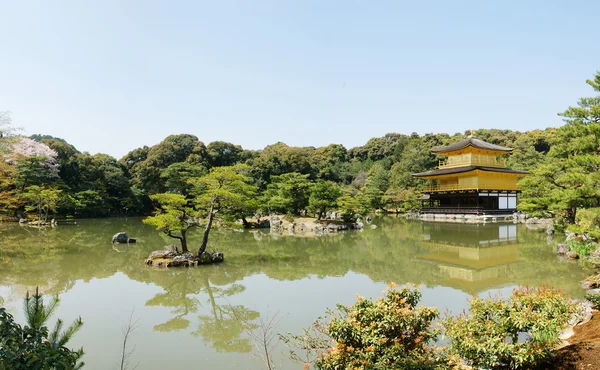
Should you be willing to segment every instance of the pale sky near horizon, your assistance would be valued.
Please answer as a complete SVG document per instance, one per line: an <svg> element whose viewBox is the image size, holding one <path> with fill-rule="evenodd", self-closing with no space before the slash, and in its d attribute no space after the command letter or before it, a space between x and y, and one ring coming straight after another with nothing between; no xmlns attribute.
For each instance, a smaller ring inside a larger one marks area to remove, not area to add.
<svg viewBox="0 0 600 370"><path fill-rule="evenodd" d="M206 143L221 139L253 150L281 141L294 146L319 146L338 142L350 148L387 133L451 133L480 128L528 130L562 124L557 114L582 97L595 94L584 82L600 69L599 25L600 1L338 1L316 0L192 1L58 0L54 1L0 0L0 110L12 110L13 125L23 127L26 134L42 133L62 138L83 151L108 153L118 158L137 147L156 144L170 134L191 133Z"/></svg>

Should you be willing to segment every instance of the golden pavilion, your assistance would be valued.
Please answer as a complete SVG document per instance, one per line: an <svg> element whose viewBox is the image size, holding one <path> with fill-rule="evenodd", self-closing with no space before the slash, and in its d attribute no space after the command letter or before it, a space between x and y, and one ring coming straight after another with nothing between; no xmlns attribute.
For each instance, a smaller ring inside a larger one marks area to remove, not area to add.
<svg viewBox="0 0 600 370"><path fill-rule="evenodd" d="M412 176L429 181L423 189L422 204L422 213L494 214L508 214L516 211L517 203L517 196L520 191L517 185L517 179L528 175L528 171L513 170L506 168L505 161L497 157L510 153L514 149L485 142L475 138L469 138L448 146L433 149L432 153L444 158L440 159L438 169L426 172L412 174Z"/></svg>

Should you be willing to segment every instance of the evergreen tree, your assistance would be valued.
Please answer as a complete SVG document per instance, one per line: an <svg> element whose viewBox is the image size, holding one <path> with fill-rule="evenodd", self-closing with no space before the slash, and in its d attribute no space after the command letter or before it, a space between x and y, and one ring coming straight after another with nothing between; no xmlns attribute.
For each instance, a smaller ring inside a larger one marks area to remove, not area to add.
<svg viewBox="0 0 600 370"><path fill-rule="evenodd" d="M261 203L266 205L266 211L271 212L279 212L290 213L298 215L307 208L313 184L308 178L308 174L303 175L297 172L293 172L271 177L271 184L269 184L262 198L263 200Z"/></svg>
<svg viewBox="0 0 600 370"><path fill-rule="evenodd" d="M553 210L564 214L567 221L571 223L576 221L577 208L600 207L600 95L592 97L581 98L576 107L570 107L559 115L563 117L566 124L558 129L552 141L552 146L544 163L533 171L533 176L523 180L521 184L524 188L522 202L519 208L526 211ZM593 80L586 81L596 92L600 94L600 71Z"/></svg>
<svg viewBox="0 0 600 370"><path fill-rule="evenodd" d="M155 215L145 218L143 222L154 227L170 237L180 241L183 253L189 252L187 245L187 233L189 229L198 225L197 217L198 213L193 207L188 199L184 195L169 193L152 194L151 199L158 203Z"/></svg>
<svg viewBox="0 0 600 370"><path fill-rule="evenodd" d="M377 163L368 171L365 185L361 190L361 198L365 208L372 210L381 209L383 206L382 198L389 186L387 172L381 164Z"/></svg>
<svg viewBox="0 0 600 370"><path fill-rule="evenodd" d="M56 370L65 370L80 369L85 364L79 360L83 355L83 349L75 351L65 347L70 339L83 325L81 318L76 319L70 326L63 330L64 322L58 319L54 327L50 332L45 325L58 306L59 300L58 296L54 297L49 305L45 305L41 294L37 288L33 296L27 292L24 304L25 316L28 323L23 327L14 322L14 318L3 308L0 308L0 368L19 370L33 369Z"/></svg>
<svg viewBox="0 0 600 370"><path fill-rule="evenodd" d="M24 189L20 196L26 203L26 211L37 211L39 221L47 221L50 211L55 212L57 207L61 190L53 188L42 187L35 185L31 185Z"/></svg>
<svg viewBox="0 0 600 370"><path fill-rule="evenodd" d="M329 210L335 209L337 205L337 200L342 194L340 186L332 181L318 180L312 188L309 200L308 208L316 213L318 219L321 219L325 213Z"/></svg>
<svg viewBox="0 0 600 370"><path fill-rule="evenodd" d="M237 165L235 166L218 167L211 169L210 173L192 181L195 187L194 191L197 196L195 200L195 204L201 215L206 221L202 242L198 250L198 256L202 256L207 246L210 232L213 226L213 222L217 219L224 223L229 223L255 213L257 205L254 200L256 195L257 190L255 186L251 184L251 180L246 175L250 168L246 165Z"/></svg>

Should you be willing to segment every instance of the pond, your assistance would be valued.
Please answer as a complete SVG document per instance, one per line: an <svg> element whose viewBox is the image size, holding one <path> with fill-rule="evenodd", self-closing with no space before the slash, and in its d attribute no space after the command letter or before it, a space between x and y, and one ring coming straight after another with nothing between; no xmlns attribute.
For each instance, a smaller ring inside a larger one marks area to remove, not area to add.
<svg viewBox="0 0 600 370"><path fill-rule="evenodd" d="M377 228L311 237L270 234L269 230L243 231L213 231L208 249L224 251L224 264L186 269L160 269L144 266L143 259L151 252L174 242L135 218L82 220L75 225L59 225L56 229L40 230L14 225L0 225L0 302L22 323L22 298L27 290L39 286L45 294L60 294L61 304L50 324L58 317L68 322L81 315L85 324L70 343L71 348L84 346L86 369L112 369L121 358L122 328L132 316L140 325L131 337L132 363L140 369L191 368L262 369L251 340L240 324L240 319L254 323L275 318L277 332L298 332L338 303L352 304L356 296L379 297L389 282L421 284L424 305L433 305L455 313L465 308L470 295L506 294L519 285L536 286L542 284L558 287L575 297L581 297L580 281L587 275L578 262L562 261L557 258L545 232L527 229L525 225L503 224L482 225L420 222L393 217L379 217L372 222ZM286 347L281 343L274 351L277 369L297 369L303 367L288 360ZM138 239L138 244L112 246L111 236L121 230ZM191 233L190 245L199 245L202 230Z"/></svg>

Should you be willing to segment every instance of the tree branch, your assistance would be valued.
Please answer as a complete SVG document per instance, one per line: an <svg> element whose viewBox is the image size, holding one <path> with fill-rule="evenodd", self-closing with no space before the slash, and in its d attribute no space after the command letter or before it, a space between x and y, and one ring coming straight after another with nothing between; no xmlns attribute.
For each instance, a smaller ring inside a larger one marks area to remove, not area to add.
<svg viewBox="0 0 600 370"><path fill-rule="evenodd" d="M181 236L174 235L170 232L172 231L165 231L165 234L170 237L173 238L180 240L184 240L183 239Z"/></svg>

